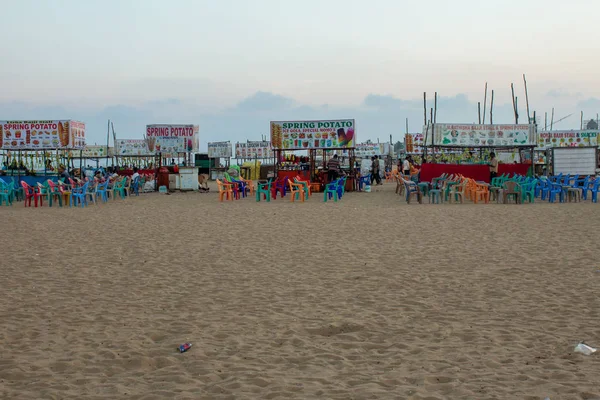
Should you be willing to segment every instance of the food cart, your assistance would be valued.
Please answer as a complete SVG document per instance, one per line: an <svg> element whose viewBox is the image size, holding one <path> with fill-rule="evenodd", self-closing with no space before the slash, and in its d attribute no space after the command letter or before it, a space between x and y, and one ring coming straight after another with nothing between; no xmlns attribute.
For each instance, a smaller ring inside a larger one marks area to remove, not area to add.
<svg viewBox="0 0 600 400"><path fill-rule="evenodd" d="M558 173L552 168L555 164L553 154L561 154L570 155L565 160L571 159L573 166L576 170L576 165L579 161L573 159L573 155L578 154L585 154L586 159L592 157L590 150L585 151L565 153L560 151L554 152L553 148L569 148L598 147L598 137L600 134L599 130L588 129L586 130L573 130L543 131L539 132L537 145L534 156L536 167L536 174L540 175L544 175L549 173L554 174ZM569 170L570 168L561 161L559 164L562 170Z"/></svg>
<svg viewBox="0 0 600 400"><path fill-rule="evenodd" d="M354 145L356 138L354 119L340 120L288 121L271 121L270 126L271 142L275 157L275 173L277 178L301 176L302 178L320 182L324 184L328 183L327 170L327 160L335 154L339 154L341 170L348 176L346 187L348 191L354 190L355 172L355 149ZM316 165L319 155L321 165Z"/></svg>
<svg viewBox="0 0 600 400"><path fill-rule="evenodd" d="M437 163L436 157L421 165L419 180L428 182L444 173L457 173L481 181L489 182L490 173L484 156L493 151L499 155L499 175L506 173L526 175L532 166L533 154L537 138L537 130L535 124L508 125L498 124L481 125L477 124L455 124L442 123L433 125L433 129L424 127L424 136L432 138L432 145L425 147L432 150L434 155L438 152L443 153L448 150L461 153L470 151L479 153L479 160L474 162L452 163ZM514 153L519 152L519 160L511 163L503 162L502 153Z"/></svg>

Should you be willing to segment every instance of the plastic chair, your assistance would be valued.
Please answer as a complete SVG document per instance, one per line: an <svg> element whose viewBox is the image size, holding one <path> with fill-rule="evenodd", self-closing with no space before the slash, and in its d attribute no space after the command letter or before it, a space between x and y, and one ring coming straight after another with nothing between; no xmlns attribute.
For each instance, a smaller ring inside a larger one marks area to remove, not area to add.
<svg viewBox="0 0 600 400"><path fill-rule="evenodd" d="M115 199L116 197L117 192L121 198L121 199L125 199L126 195L126 184L128 180L128 178L127 177L123 177L120 181L116 182L115 181L114 189L113 193L115 193Z"/></svg>
<svg viewBox="0 0 600 400"><path fill-rule="evenodd" d="M408 204L410 204L410 200L412 196L416 196L417 200L419 204L422 204L422 194L419 187L418 186L415 182L406 180L402 180L405 188L406 196L406 200Z"/></svg>
<svg viewBox="0 0 600 400"><path fill-rule="evenodd" d="M87 199L89 182L87 182L82 186L71 189L71 195L70 206L77 207L78 202L82 208L87 206Z"/></svg>
<svg viewBox="0 0 600 400"><path fill-rule="evenodd" d="M5 202L7 207L8 205L12 206L12 187L10 187L7 183L0 179L0 207L4 201Z"/></svg>
<svg viewBox="0 0 600 400"><path fill-rule="evenodd" d="M312 195L311 190L311 184L310 182L305 180L301 180L298 176L292 179L294 179L294 183L302 186L304 193L305 198L308 200L308 198ZM291 183L291 180L287 181ZM291 190L291 185L290 188Z"/></svg>
<svg viewBox="0 0 600 400"><path fill-rule="evenodd" d="M294 183L290 180L288 180L289 187L290 193L290 198L291 202L295 202L295 200L299 198L303 203L305 200L305 185L300 183Z"/></svg>
<svg viewBox="0 0 600 400"><path fill-rule="evenodd" d="M63 205L63 194L61 190L59 188L53 181L49 179L47 183L49 187L49 191L48 198L49 206L52 207L53 201L54 200L58 200L59 206L60 207L64 206Z"/></svg>
<svg viewBox="0 0 600 400"><path fill-rule="evenodd" d="M508 204L509 197L514 197L516 204L522 203L522 189L520 184L516 182L512 181L508 181L503 183L503 192L504 204Z"/></svg>
<svg viewBox="0 0 600 400"><path fill-rule="evenodd" d="M87 204L87 199L89 196L89 198L94 205L96 205L97 191L99 184L99 183L90 182L86 183L89 185L86 192L86 202Z"/></svg>
<svg viewBox="0 0 600 400"><path fill-rule="evenodd" d="M468 179L464 179L451 187L450 188L448 194L448 199L449 203L453 203L453 199L456 203L460 199L460 203L463 204L466 196L466 191L468 183Z"/></svg>
<svg viewBox="0 0 600 400"><path fill-rule="evenodd" d="M223 202L225 198L226 200L233 201L234 194L233 191L233 186L231 183L221 182L218 178L216 181L217 183L219 195L219 202Z"/></svg>
<svg viewBox="0 0 600 400"><path fill-rule="evenodd" d="M338 183L337 189L338 191L338 199L341 199L345 193L345 187L347 178L345 177L338 179L337 183Z"/></svg>
<svg viewBox="0 0 600 400"><path fill-rule="evenodd" d="M285 197L287 189L286 190L287 181L289 180L287 176L282 179L277 179L274 183L272 187L272 193L273 199L277 199L277 193L279 192L281 196L281 197Z"/></svg>
<svg viewBox="0 0 600 400"><path fill-rule="evenodd" d="M271 191L272 179L270 179L265 183L257 183L256 196L256 200L258 203L261 199L261 195L263 195L265 200L270 203L271 195Z"/></svg>
<svg viewBox="0 0 600 400"><path fill-rule="evenodd" d="M485 204L489 203L490 199L490 195L489 188L488 186L483 184L475 183L475 190L473 198L474 203L477 204L479 200L484 200Z"/></svg>
<svg viewBox="0 0 600 400"><path fill-rule="evenodd" d="M537 187L538 181L539 180L535 179L534 180L528 183L521 185L521 191L522 189L521 198L523 204L526 200L530 203L534 203L535 199L535 192Z"/></svg>
<svg viewBox="0 0 600 400"><path fill-rule="evenodd" d="M35 188L28 185L25 181L21 181L21 185L22 185L25 197L25 206L26 208L28 203L30 208L32 199L34 200L35 207L39 206L38 205L38 198L40 202L40 207L43 206L43 195Z"/></svg>
<svg viewBox="0 0 600 400"><path fill-rule="evenodd" d="M325 186L324 195L324 202L325 202L329 201L327 200L333 198L334 202L338 202L338 182L337 180L330 183Z"/></svg>
<svg viewBox="0 0 600 400"><path fill-rule="evenodd" d="M363 187L371 184L371 174L366 174L368 175L361 176L359 177L358 182L358 191L363 191Z"/></svg>
<svg viewBox="0 0 600 400"><path fill-rule="evenodd" d="M600 179L596 178L593 182L592 186L588 190L590 191L591 195L591 199L593 203L597 203L598 199L598 194L600 191Z"/></svg>
<svg viewBox="0 0 600 400"><path fill-rule="evenodd" d="M108 201L108 195L107 190L109 182L108 179L103 183L98 183L97 185L95 195L96 193L96 199L99 195L103 203L105 203Z"/></svg>

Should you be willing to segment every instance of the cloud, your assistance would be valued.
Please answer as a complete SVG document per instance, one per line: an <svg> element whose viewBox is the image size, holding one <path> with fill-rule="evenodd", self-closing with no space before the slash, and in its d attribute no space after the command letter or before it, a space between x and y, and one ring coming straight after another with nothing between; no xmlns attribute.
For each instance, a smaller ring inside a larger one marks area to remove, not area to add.
<svg viewBox="0 0 600 400"><path fill-rule="evenodd" d="M358 141L375 140L388 141L391 134L394 141L402 140L405 132L405 119L409 118L409 131L421 132L423 124L423 99L404 99L384 94L369 94L358 105L341 107L332 104L314 105L302 104L292 98L265 91L259 91L228 107L215 108L211 106L205 106L187 98L167 96L139 104L121 103L98 108L36 104L17 102L0 103L0 119L48 119L69 118L86 122L88 143L106 143L107 121L112 120L118 138L142 138L147 124L160 123L192 123L200 125L200 135L201 149L206 150L206 143L211 141L228 140L233 141L258 140L269 133L269 120L333 119L355 118L357 126ZM470 101L464 93L451 96L438 98L437 123L450 122L478 123L477 102ZM494 123L514 123L512 104L498 103L494 104ZM577 107L590 116L600 110L600 99L589 98L576 103ZM525 104L520 104L520 123L526 122ZM567 129L570 122L576 123L575 119L565 121L560 128ZM427 115L429 119L433 99L429 98ZM561 108L561 115L571 113L571 108ZM486 118L489 123L489 103ZM543 112L537 116L543 119Z"/></svg>
<svg viewBox="0 0 600 400"><path fill-rule="evenodd" d="M550 89L545 95L545 96L555 98L563 97L567 97L571 94L567 91L563 89Z"/></svg>

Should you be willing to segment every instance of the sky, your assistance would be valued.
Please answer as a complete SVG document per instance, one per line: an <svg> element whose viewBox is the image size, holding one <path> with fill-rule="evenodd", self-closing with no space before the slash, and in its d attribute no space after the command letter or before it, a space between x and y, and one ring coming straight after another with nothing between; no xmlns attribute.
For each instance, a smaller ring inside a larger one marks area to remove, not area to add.
<svg viewBox="0 0 600 400"><path fill-rule="evenodd" d="M208 142L258 140L268 133L270 120L355 118L358 140L402 141L407 117L411 133L423 130L423 93L427 91L428 109L433 106L434 92L438 92L437 122L472 123L478 121L477 102L483 103L485 82L494 93L494 123L514 123L510 83L514 83L521 123L528 121L522 74L527 77L531 117L535 109L539 125L544 128L544 115L555 108L555 120L573 114L555 125L554 129L579 129L581 111L588 120L600 112L600 80L597 24L583 22L587 17L600 15L600 2L591 0L505 0L497 2L474 0L430 0L426 2L387 0L245 0L0 0L3 33L0 39L0 120L47 119L77 119L86 123L88 143L106 143L107 120L112 120L119 139L142 138L147 123L200 124L201 150Z"/></svg>

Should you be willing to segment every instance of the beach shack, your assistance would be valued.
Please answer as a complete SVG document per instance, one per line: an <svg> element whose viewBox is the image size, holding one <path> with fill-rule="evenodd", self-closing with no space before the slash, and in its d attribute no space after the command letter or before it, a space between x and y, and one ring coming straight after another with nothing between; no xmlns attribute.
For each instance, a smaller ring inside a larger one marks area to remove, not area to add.
<svg viewBox="0 0 600 400"><path fill-rule="evenodd" d="M356 128L354 119L338 120L286 121L271 121L270 126L271 144L273 149L275 161L275 174L278 179L292 179L297 176L303 179L328 184L327 161L336 153L340 158L340 166L343 172L347 175L346 190L350 191L354 190L355 174L355 152Z"/></svg>
<svg viewBox="0 0 600 400"><path fill-rule="evenodd" d="M208 142L208 157L210 161L209 166L209 173L210 179L214 180L218 179L222 180L230 165L230 161L232 156L232 145L230 141L223 141L219 142Z"/></svg>
<svg viewBox="0 0 600 400"><path fill-rule="evenodd" d="M479 153L480 161L471 163L441 163L435 162L435 157L422 164L419 177L420 181L429 182L445 173L452 174L459 174L480 181L489 182L489 168L484 158L484 153L494 152L498 154L519 152L520 158L512 162L502 162L503 158L499 156L500 161L498 175L507 173L526 175L532 166L533 153L537 139L536 124L461 124L441 123L432 125L425 126L423 135L427 144L431 140L432 145L425 145L426 151L435 154L442 154L446 151Z"/></svg>

